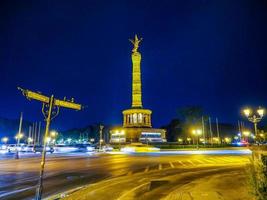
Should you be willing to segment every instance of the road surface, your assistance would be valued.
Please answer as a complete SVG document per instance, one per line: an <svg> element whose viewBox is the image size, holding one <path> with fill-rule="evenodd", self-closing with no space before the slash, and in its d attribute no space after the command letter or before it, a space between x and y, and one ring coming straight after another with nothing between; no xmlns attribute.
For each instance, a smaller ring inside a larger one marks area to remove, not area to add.
<svg viewBox="0 0 267 200"><path fill-rule="evenodd" d="M144 195L144 199L156 199L160 197L172 198L172 195L176 196L178 193L185 196L189 194L188 185L193 184L189 188L200 187L195 181L217 181L222 178L231 178L236 181L235 176L239 175L244 182L244 167L249 161L250 155L201 155L194 155L157 154L97 154L76 153L71 154L56 154L48 155L45 171L44 190L43 198L81 186L88 185L94 188L89 188L90 192L90 199L107 199L108 195L113 196L108 199L131 199L136 197L136 191L140 190L139 186L145 183L144 187L158 185L157 181L161 182L161 178L165 178L163 186L155 190L150 190ZM40 165L40 156L36 157L23 158L18 160L0 160L0 199L31 199L34 197ZM242 186L243 183L236 182L233 187ZM178 192L177 185L184 189ZM151 184L151 180L156 180L156 182ZM221 187L226 187L223 183ZM96 191L94 187L99 187Z"/></svg>

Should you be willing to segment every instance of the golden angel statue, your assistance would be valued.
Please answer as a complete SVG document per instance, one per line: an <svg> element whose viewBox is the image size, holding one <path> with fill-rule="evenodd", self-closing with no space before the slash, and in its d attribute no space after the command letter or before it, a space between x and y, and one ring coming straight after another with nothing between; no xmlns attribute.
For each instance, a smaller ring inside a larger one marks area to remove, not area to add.
<svg viewBox="0 0 267 200"><path fill-rule="evenodd" d="M143 38L138 39L137 35L135 35L134 41L133 39L129 39L129 40L134 46L132 50L132 52L137 52L139 45L139 44L142 40Z"/></svg>

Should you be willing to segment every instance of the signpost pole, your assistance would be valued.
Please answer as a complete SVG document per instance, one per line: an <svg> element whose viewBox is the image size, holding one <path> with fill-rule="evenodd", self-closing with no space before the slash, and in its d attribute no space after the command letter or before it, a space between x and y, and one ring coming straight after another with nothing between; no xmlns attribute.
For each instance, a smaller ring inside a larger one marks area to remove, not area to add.
<svg viewBox="0 0 267 200"><path fill-rule="evenodd" d="M41 167L40 172L39 181L36 193L36 200L41 200L42 193L43 189L43 178L45 162L46 154L46 144L47 144L46 140L48 136L49 130L51 119L51 115L53 104L54 98L53 94L50 99L49 107L47 116L45 120L46 120L46 125L45 134L43 142L43 149L42 154Z"/></svg>

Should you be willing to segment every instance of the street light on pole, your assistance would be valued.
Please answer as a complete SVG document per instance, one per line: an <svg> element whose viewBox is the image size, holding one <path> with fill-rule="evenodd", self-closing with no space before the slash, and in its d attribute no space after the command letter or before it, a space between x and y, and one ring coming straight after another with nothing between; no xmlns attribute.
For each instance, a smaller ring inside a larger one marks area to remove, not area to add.
<svg viewBox="0 0 267 200"><path fill-rule="evenodd" d="M17 141L17 146L21 145L20 144L20 141L23 137L24 136L23 133L18 133L15 137Z"/></svg>
<svg viewBox="0 0 267 200"><path fill-rule="evenodd" d="M50 137L52 138L56 138L58 134L58 132L54 130L50 132Z"/></svg>
<svg viewBox="0 0 267 200"><path fill-rule="evenodd" d="M43 143L43 148L41 162L40 174L39 179L38 186L36 192L35 200L40 200L42 196L43 184L43 177L45 164L46 152L46 146L47 142L46 139L48 138L50 125L52 119L54 119L59 113L59 108L62 107L77 110L77 111L82 109L82 108L81 104L74 103L74 99L73 98L69 101L64 98L64 100L61 100L54 98L54 95L51 95L51 97L46 96L39 93L24 89L18 87L18 91L19 89L25 97L29 100L36 100L42 102L42 112L44 116L46 123L45 133Z"/></svg>
<svg viewBox="0 0 267 200"><path fill-rule="evenodd" d="M249 121L253 123L254 125L254 132L257 139L257 125L262 119L264 115L265 111L263 108L260 107L258 108L256 113L253 113L250 108L247 108L243 110L243 112L247 118L248 120Z"/></svg>
<svg viewBox="0 0 267 200"><path fill-rule="evenodd" d="M191 132L196 136L197 136L197 149L199 149L199 137L202 133L202 130L200 129L195 129Z"/></svg>
<svg viewBox="0 0 267 200"><path fill-rule="evenodd" d="M102 133L104 126L102 125L100 125L100 130L99 131L100 135L99 144L99 150L100 152L102 148L102 144L103 140L102 137Z"/></svg>
<svg viewBox="0 0 267 200"><path fill-rule="evenodd" d="M53 145L55 145L56 139L58 135L58 132L54 130L50 132L50 137Z"/></svg>
<svg viewBox="0 0 267 200"><path fill-rule="evenodd" d="M30 137L26 140L28 141L28 145L32 143L33 141L34 140Z"/></svg>

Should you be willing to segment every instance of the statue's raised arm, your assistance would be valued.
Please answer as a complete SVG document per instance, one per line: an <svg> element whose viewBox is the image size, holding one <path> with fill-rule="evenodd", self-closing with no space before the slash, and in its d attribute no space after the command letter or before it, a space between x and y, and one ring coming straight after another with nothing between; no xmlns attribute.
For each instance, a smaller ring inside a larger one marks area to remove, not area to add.
<svg viewBox="0 0 267 200"><path fill-rule="evenodd" d="M130 41L134 46L132 50L132 52L137 52L139 45L139 44L142 40L142 38L138 39L137 35L135 35L134 41L133 39L129 39Z"/></svg>

